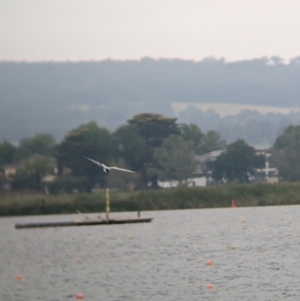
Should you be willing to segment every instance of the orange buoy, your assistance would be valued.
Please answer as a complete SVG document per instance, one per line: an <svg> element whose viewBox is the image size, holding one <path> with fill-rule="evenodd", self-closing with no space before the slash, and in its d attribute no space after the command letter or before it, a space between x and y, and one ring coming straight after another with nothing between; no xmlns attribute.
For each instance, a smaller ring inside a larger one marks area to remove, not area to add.
<svg viewBox="0 0 300 301"><path fill-rule="evenodd" d="M76 295L76 299L84 299L84 298L83 294L79 293Z"/></svg>
<svg viewBox="0 0 300 301"><path fill-rule="evenodd" d="M231 247L232 250L236 249L236 248L233 244Z"/></svg>
<svg viewBox="0 0 300 301"><path fill-rule="evenodd" d="M213 261L212 260L208 260L206 263L206 265L213 265Z"/></svg>
<svg viewBox="0 0 300 301"><path fill-rule="evenodd" d="M207 289L212 289L213 287L213 285L211 284L207 284Z"/></svg>
<svg viewBox="0 0 300 301"><path fill-rule="evenodd" d="M18 280L22 280L22 276L19 274L17 275L16 276L17 281Z"/></svg>

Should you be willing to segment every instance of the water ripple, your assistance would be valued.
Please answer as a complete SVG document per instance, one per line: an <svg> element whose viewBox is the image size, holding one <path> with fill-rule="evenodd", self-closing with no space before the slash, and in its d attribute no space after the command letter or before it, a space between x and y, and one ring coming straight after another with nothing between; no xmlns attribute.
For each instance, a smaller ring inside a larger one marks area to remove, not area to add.
<svg viewBox="0 0 300 301"><path fill-rule="evenodd" d="M14 230L14 222L68 220L77 219L78 215L0 218L0 300L64 300L75 299L76 293L82 293L86 300L160 300L165 301L186 300L221 300L225 301L244 300L288 300L295 301L300 295L300 289L298 282L300 271L297 267L300 259L300 227L298 221L300 206L272 207L173 211L143 212L143 216L155 216L151 224L110 225L89 227L50 228ZM213 260L213 266L206 265L207 260ZM16 280L16 274L22 274L22 280ZM135 217L137 213L126 213L126 215ZM213 289L207 289L207 284L213 284ZM125 216L117 212L114 216Z"/></svg>

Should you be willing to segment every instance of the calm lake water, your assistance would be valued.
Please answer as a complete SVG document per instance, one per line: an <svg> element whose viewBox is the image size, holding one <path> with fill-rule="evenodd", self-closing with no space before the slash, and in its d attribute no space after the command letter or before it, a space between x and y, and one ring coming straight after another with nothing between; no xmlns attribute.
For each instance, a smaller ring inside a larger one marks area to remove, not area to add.
<svg viewBox="0 0 300 301"><path fill-rule="evenodd" d="M78 227L24 229L14 230L14 224L21 222L63 220L79 219L79 215L71 215L1 218L0 223L0 300L76 300L76 293L84 294L84 300L128 300L132 301L151 300L159 301L170 300L220 300L224 301L243 300L290 300L295 301L300 299L300 205L280 207L239 208L144 212L140 216L155 217L151 223ZM137 213L112 213L111 217L135 217ZM213 260L213 266L206 265L207 260ZM22 280L16 280L16 274L22 274ZM207 289L207 284L214 284L212 289ZM89 214L91 218L98 214Z"/></svg>

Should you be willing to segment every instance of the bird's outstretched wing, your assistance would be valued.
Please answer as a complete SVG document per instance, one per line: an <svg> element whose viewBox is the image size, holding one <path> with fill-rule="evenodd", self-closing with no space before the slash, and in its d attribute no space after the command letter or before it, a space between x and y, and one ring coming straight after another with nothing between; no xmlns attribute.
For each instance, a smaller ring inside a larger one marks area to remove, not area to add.
<svg viewBox="0 0 300 301"><path fill-rule="evenodd" d="M84 156L83 157L89 160L97 165L101 167L103 167L103 164L102 163L97 161Z"/></svg>
<svg viewBox="0 0 300 301"><path fill-rule="evenodd" d="M116 167L109 167L110 169L121 170L119 171L124 171L132 173L136 173L133 171L129 170Z"/></svg>
<svg viewBox="0 0 300 301"><path fill-rule="evenodd" d="M133 171L129 170L116 167L108 167L102 163L87 157L83 156L84 157L97 165L104 168L105 169L107 169L107 172L112 169L123 171L132 173L136 173Z"/></svg>

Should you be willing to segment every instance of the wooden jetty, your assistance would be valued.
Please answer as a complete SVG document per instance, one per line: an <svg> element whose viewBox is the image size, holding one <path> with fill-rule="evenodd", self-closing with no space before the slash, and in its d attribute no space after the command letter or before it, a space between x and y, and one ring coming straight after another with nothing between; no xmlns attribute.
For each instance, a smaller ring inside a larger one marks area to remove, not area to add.
<svg viewBox="0 0 300 301"><path fill-rule="evenodd" d="M144 218L140 217L140 211L137 212L138 216L137 218L117 218L113 219L109 218L110 208L110 204L109 189L106 189L106 219L97 218L91 219L93 218L86 218L82 220L68 221L41 222L21 223L16 223L15 226L16 229L30 228L47 227L56 227L79 226L85 226L100 225L117 224L136 223L140 223L151 222L153 218L151 217L146 217ZM77 210L77 213L83 214L81 212Z"/></svg>
<svg viewBox="0 0 300 301"><path fill-rule="evenodd" d="M85 226L100 225L117 224L136 223L140 223L151 222L153 218L151 217L147 217L143 218L140 217L136 218L126 218L104 219L87 219L83 220L67 221L62 221L42 222L20 223L16 223L15 226L16 229L30 228L47 227L56 227L77 226Z"/></svg>

